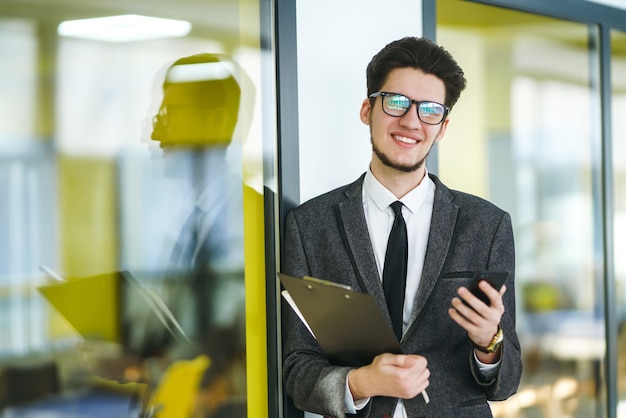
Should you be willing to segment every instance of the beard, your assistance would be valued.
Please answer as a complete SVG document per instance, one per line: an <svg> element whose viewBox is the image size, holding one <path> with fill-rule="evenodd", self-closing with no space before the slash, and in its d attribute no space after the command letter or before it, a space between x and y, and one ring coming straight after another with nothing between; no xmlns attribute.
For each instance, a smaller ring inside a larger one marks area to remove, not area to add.
<svg viewBox="0 0 626 418"><path fill-rule="evenodd" d="M414 172L423 167L425 163L426 158L428 154L422 159L411 165L407 164L403 164L395 163L376 146L372 138L370 138L373 150L375 154L384 165L391 168L402 172L409 173Z"/></svg>

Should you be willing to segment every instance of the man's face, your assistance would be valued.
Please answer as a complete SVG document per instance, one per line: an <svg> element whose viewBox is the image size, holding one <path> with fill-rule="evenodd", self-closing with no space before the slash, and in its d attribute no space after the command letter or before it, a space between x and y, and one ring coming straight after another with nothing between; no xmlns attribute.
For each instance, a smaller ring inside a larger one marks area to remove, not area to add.
<svg viewBox="0 0 626 418"><path fill-rule="evenodd" d="M236 109L229 109L220 104L216 103L216 97L220 92L213 90L204 83L181 83L169 85L164 91L163 99L158 113L154 118L151 138L160 143L160 147L165 150L174 149L195 149L229 144L232 136L234 123L237 117Z"/></svg>
<svg viewBox="0 0 626 418"><path fill-rule="evenodd" d="M422 122L418 117L416 105L412 104L410 109L404 116L398 117L390 116L383 111L381 103L383 97L377 97L372 107L368 98L363 102L360 114L361 120L370 127L371 139L373 147L372 170L379 170L402 172L412 172L422 168L425 160L433 144L443 138L448 121L447 117L440 125L430 125ZM442 80L431 74L425 74L422 70L411 68L398 68L391 71L380 91L401 94L413 100L445 103L445 86Z"/></svg>

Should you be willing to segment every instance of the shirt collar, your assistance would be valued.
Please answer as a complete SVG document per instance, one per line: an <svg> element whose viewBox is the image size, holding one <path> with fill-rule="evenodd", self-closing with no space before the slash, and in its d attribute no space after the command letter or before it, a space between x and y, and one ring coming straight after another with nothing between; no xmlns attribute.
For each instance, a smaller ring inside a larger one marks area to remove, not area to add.
<svg viewBox="0 0 626 418"><path fill-rule="evenodd" d="M222 202L226 201L235 193L241 193L241 189L242 179L232 170L236 165L229 161L227 148L217 147L194 155L202 166L205 174L205 180L194 185L196 196L195 206L203 212L207 213L217 206L222 205Z"/></svg>
<svg viewBox="0 0 626 418"><path fill-rule="evenodd" d="M368 169L365 176L364 183L364 190L380 211L385 211L389 205L397 200L400 200L407 209L412 213L416 213L429 196L429 192L434 188L434 184L428 175L427 169L425 169L425 175L420 184L400 199L396 198L394 194L378 181L372 173L370 169Z"/></svg>

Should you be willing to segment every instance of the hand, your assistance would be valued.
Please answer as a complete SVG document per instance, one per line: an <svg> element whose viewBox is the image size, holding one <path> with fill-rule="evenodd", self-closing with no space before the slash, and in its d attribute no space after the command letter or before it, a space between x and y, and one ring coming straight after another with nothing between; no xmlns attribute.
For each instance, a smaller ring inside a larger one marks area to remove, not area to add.
<svg viewBox="0 0 626 418"><path fill-rule="evenodd" d="M105 342L86 341L77 345L76 349L79 354L84 365L93 373L102 378L117 381L121 383L132 382L145 382L147 378L142 359L124 352L123 348L117 344Z"/></svg>
<svg viewBox="0 0 626 418"><path fill-rule="evenodd" d="M489 345L493 337L497 332L500 325L501 319L505 311L502 297L506 291L506 286L504 286L498 291L492 287L489 283L483 280L479 283L479 287L490 300L490 306L487 305L464 287L458 289L458 297L452 298L452 306L449 310L450 317L458 324L467 331L469 338L477 345L481 347L485 347ZM477 351L478 358L481 362L490 363L496 362L499 358L499 352L488 354Z"/></svg>
<svg viewBox="0 0 626 418"><path fill-rule="evenodd" d="M371 364L351 371L348 376L348 382L350 390L355 400L378 396L386 396L404 399L410 399L418 395L428 387L430 373L427 367L427 359L418 355L401 355L385 353L375 357Z"/></svg>

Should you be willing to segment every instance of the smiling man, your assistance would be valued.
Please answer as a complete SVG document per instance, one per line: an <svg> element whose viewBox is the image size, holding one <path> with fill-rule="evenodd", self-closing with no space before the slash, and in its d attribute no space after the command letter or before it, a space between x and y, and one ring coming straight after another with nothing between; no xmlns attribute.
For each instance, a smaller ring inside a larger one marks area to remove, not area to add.
<svg viewBox="0 0 626 418"><path fill-rule="evenodd" d="M451 111L466 83L462 69L446 50L426 39L409 37L390 43L374 56L367 68L367 95L360 108L360 119L371 128L372 158L368 170L355 182L310 200L289 213L286 220L282 272L299 277L311 276L340 283L372 295L388 318L401 344L404 354L381 353L368 364L356 368L329 362L314 339L288 305L284 305L284 377L286 390L298 408L334 417L352 414L361 417L433 417L476 418L492 416L487 400L504 400L517 391L522 369L519 344L515 329L514 244L510 215L483 199L447 188L436 176L428 172L425 162L433 144L444 138ZM500 291L481 281L480 287L490 303L485 303L467 289L477 271L506 271L510 276Z"/></svg>

